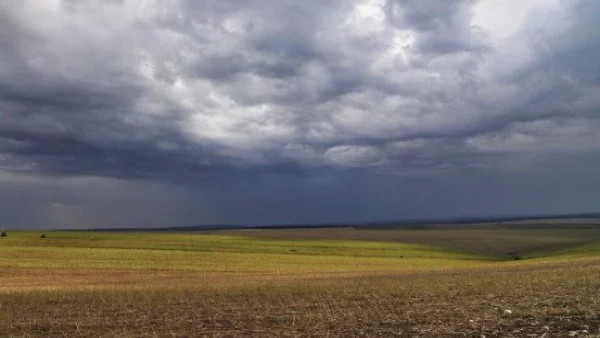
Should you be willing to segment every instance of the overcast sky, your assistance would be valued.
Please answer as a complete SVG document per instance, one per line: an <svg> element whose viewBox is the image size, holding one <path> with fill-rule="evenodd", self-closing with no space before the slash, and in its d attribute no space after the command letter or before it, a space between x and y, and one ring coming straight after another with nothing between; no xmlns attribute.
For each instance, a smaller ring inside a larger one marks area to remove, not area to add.
<svg viewBox="0 0 600 338"><path fill-rule="evenodd" d="M600 0L346 0L106 0L102 1L52 0L0 0L0 225L10 228L58 228L192 225L197 224L284 224L373 221L398 219L600 211Z"/></svg>

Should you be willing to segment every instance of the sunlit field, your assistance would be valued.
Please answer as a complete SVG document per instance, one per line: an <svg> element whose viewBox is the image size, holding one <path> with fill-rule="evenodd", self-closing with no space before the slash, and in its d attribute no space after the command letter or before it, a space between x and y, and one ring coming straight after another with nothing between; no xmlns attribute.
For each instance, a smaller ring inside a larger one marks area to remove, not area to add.
<svg viewBox="0 0 600 338"><path fill-rule="evenodd" d="M507 337L600 336L600 228L574 226L560 228L449 227L420 229L328 229L244 230L213 232L172 233L44 232L10 231L0 242L0 337L103 337L290 336L338 336Z"/></svg>

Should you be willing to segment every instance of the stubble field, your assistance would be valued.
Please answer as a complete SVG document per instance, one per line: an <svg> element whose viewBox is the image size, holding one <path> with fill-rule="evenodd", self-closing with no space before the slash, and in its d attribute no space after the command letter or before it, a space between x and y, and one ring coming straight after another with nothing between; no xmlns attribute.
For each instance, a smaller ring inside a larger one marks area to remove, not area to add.
<svg viewBox="0 0 600 338"><path fill-rule="evenodd" d="M417 230L395 229L363 230L359 229L253 230L206 233L95 233L91 241L87 232L46 232L47 238L40 238L40 232L10 232L8 237L0 239L0 337L248 337L360 336L445 337L535 337L600 336L600 229L594 226L567 225L547 227L436 227Z"/></svg>

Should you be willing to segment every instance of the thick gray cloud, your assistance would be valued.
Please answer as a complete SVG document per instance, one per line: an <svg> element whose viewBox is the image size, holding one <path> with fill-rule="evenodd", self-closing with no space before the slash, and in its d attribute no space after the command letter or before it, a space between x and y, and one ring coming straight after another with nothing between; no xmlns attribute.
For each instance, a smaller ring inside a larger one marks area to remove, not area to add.
<svg viewBox="0 0 600 338"><path fill-rule="evenodd" d="M145 223L144 210L158 203L175 216L152 218L157 222L237 222L307 222L415 217L430 211L432 215L469 214L467 198L460 198L447 180L464 183L467 195L478 196L486 191L475 184L477 175L506 183L528 181L525 177L563 178L573 174L572 163L587 167L592 187L585 195L599 197L600 187L592 177L595 168L600 170L600 114L600 69L599 2L591 0L562 1L552 6L541 0L510 35L500 38L487 28L476 25L479 2L470 0L255 1L0 1L0 171L5 174L4 184L22 178L0 193L0 202L11 205L23 189L64 191L59 199L26 197L37 211L92 196L105 179L125 195L152 185L146 195L158 198L127 211L117 207L120 225ZM544 211L543 207L522 208L499 195L477 209L497 213ZM413 196L443 194L464 204L427 203L402 197L404 184ZM86 221L99 225L113 223L95 207L77 205ZM34 221L15 217L13 223L41 225L42 211ZM574 211L592 208L582 202L564 209ZM541 183L531 187L530 196L540 196ZM238 209L254 210L236 213L245 217L226 216ZM155 202L164 194L174 203ZM197 202L209 207L193 213ZM349 207L356 209L365 209L348 214L341 212ZM93 190L80 181L93 180ZM120 199L98 192L104 199ZM88 205L102 205L99 197ZM560 197L547 203L559 205ZM385 190L395 185L394 194ZM386 202L388 197L402 202Z"/></svg>

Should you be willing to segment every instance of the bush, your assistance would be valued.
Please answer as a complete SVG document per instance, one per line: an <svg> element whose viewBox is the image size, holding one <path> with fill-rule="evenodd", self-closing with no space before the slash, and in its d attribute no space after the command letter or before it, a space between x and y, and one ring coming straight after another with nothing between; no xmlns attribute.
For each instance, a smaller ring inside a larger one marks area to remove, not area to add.
<svg viewBox="0 0 600 338"><path fill-rule="evenodd" d="M7 235L6 231L3 231L0 235L0 237L7 237Z"/></svg>
<svg viewBox="0 0 600 338"><path fill-rule="evenodd" d="M39 236L41 237L39 238L43 238L41 239L48 237L44 234L43 234Z"/></svg>

